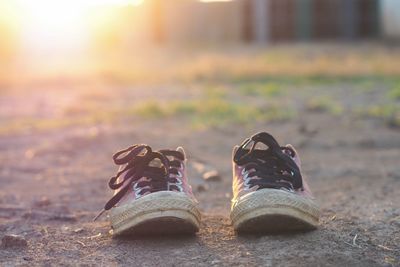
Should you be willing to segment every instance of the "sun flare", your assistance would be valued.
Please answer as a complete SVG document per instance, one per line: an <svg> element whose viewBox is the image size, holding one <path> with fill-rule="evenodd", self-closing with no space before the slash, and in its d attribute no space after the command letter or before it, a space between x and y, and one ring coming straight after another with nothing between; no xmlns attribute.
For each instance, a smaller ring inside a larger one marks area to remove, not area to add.
<svg viewBox="0 0 400 267"><path fill-rule="evenodd" d="M23 50L30 56L37 58L46 56L48 60L56 57L65 59L68 55L85 49L89 41L91 33L91 25L101 22L97 13L101 10L101 14L108 13L112 15L116 8L139 5L145 0L33 0L14 0L15 12L14 17L19 24Z"/></svg>

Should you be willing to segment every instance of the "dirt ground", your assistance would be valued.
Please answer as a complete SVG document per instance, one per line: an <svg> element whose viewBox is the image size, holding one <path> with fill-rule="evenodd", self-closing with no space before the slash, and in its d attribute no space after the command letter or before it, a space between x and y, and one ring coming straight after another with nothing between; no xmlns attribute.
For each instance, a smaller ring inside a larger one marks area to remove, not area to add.
<svg viewBox="0 0 400 267"><path fill-rule="evenodd" d="M186 100L199 98L201 88L178 85L159 85L147 87L101 85L102 93L84 93L74 85L65 84L56 89L49 85L40 90L20 91L4 91L0 96L1 132L0 143L0 238L8 234L21 235L28 244L0 248L0 266L237 266L400 266L400 129L377 119L354 115L352 105L364 106L382 101L386 86L379 80L370 84L371 90L359 92L353 82L333 83L319 83L305 86L304 93L291 84L286 94L276 99L281 109L287 109L288 105L294 106L295 116L284 120L259 120L245 124L240 122L200 127L191 125L191 118L171 115L165 117L149 116L145 118L126 116L124 109L114 113L114 117L92 122L79 121L88 111L82 110L82 106L104 111L114 108L135 106L150 99L168 103L172 99ZM200 232L194 236L115 239L111 237L106 216L93 223L92 219L110 197L112 191L107 188L107 180L116 172L111 160L112 153L134 143L147 143L157 149L184 146L189 157L190 178L203 215ZM322 211L319 230L309 232L283 235L237 236L230 225L229 213L231 194L231 152L233 145L238 144L246 137L260 130L271 132L282 144L291 143L298 149L303 163L303 169ZM319 92L328 93L345 109L339 113L307 105L309 99ZM192 166L199 161L216 168L222 177L221 181L205 182ZM229 89L228 94L233 102L251 106L258 96L240 96ZM79 123L58 124L64 117L76 119ZM32 118L38 121L39 128L25 127Z"/></svg>

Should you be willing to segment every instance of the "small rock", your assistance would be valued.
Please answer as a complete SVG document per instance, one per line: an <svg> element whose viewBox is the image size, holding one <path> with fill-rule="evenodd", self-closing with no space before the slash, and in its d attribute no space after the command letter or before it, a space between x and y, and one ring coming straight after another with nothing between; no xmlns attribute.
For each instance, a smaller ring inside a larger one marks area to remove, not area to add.
<svg viewBox="0 0 400 267"><path fill-rule="evenodd" d="M25 247L28 245L27 241L23 236L10 234L9 235L5 235L2 239L2 243L1 243L3 248L18 247Z"/></svg>
<svg viewBox="0 0 400 267"><path fill-rule="evenodd" d="M212 260L211 263L211 265L217 265L221 263L221 261L219 260Z"/></svg>
<svg viewBox="0 0 400 267"><path fill-rule="evenodd" d="M34 150L32 149L27 149L29 150L25 151L25 157L28 159L32 159L35 155L36 154Z"/></svg>
<svg viewBox="0 0 400 267"><path fill-rule="evenodd" d="M51 203L51 201L46 197L41 197L40 199L34 202L34 206L37 207L45 207L50 205Z"/></svg>
<svg viewBox="0 0 400 267"><path fill-rule="evenodd" d="M70 227L66 226L62 226L61 228L61 232L65 234L65 233L69 233L70 231Z"/></svg>
<svg viewBox="0 0 400 267"><path fill-rule="evenodd" d="M318 128L312 127L308 125L304 124L301 124L298 128L298 132L306 136L311 137L312 137L318 133Z"/></svg>
<svg viewBox="0 0 400 267"><path fill-rule="evenodd" d="M76 228L74 231L74 233L81 233L85 230L82 228Z"/></svg>
<svg viewBox="0 0 400 267"><path fill-rule="evenodd" d="M221 181L221 177L217 171L215 170L211 170L213 171L209 171L203 174L203 179L207 181Z"/></svg>
<svg viewBox="0 0 400 267"><path fill-rule="evenodd" d="M199 184L196 188L197 192L204 192L208 190L208 186L203 184Z"/></svg>
<svg viewBox="0 0 400 267"><path fill-rule="evenodd" d="M192 165L195 170L199 173L201 173L205 172L205 168L206 168L204 164L199 162L192 162Z"/></svg>
<svg viewBox="0 0 400 267"><path fill-rule="evenodd" d="M23 260L27 261L31 261L34 260L30 257L23 257Z"/></svg>

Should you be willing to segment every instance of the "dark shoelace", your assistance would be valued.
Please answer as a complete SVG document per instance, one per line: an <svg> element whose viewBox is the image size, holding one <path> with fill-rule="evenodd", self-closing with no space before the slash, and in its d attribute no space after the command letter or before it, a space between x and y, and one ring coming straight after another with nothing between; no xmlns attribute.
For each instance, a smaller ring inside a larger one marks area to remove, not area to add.
<svg viewBox="0 0 400 267"><path fill-rule="evenodd" d="M147 177L148 181L141 181L137 183L137 186L141 188L140 193L163 191L173 189L181 191L175 184L179 182L177 178L170 175L171 173L177 176L181 174L177 170L181 165L181 163L184 159L182 152L170 150L152 151L150 146L142 144L144 145L134 145L118 152L113 155L113 160L116 165L124 166L122 170L118 171L116 175L110 178L108 185L113 190L119 190L105 205L103 209L94 219L95 220L105 212L113 207L119 202L132 186L136 182L143 177ZM159 167L151 166L151 162L157 158L160 162ZM123 178L118 181L118 180L121 176ZM172 158L170 161L168 156ZM171 182L172 186L168 186Z"/></svg>
<svg viewBox="0 0 400 267"><path fill-rule="evenodd" d="M252 169L256 171L248 173L249 180L247 184L251 187L255 186L259 186L259 189L266 188L272 188L279 189L284 188L290 190L299 189L303 187L302 178L299 167L289 155L285 154L282 150L287 150L294 156L294 152L289 148L280 146L276 140L269 134L264 132L262 132L254 135L243 142L236 152L233 159L235 163L241 166L245 166L244 171L248 171ZM257 143L263 143L269 148L265 150L256 149ZM262 179L250 179L256 176ZM246 148L252 143L251 149Z"/></svg>

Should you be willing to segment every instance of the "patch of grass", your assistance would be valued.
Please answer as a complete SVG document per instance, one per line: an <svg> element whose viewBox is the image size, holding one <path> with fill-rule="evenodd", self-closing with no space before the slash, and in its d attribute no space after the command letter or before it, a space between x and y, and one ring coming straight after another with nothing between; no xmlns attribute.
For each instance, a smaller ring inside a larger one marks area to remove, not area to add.
<svg viewBox="0 0 400 267"><path fill-rule="evenodd" d="M147 102L136 108L132 113L134 115L143 116L147 118L157 119L178 117L190 119L195 127L203 127L233 124L250 124L259 121L281 121L290 119L295 116L295 112L290 109L284 109L280 106L274 105L270 105L263 107L242 105L242 103L237 103L231 102L223 98L206 98L197 100L183 101L177 101L166 104L154 102Z"/></svg>
<svg viewBox="0 0 400 267"><path fill-rule="evenodd" d="M375 90L377 84L374 82L370 80L366 80L358 82L356 87L355 88L358 92L362 94L372 92Z"/></svg>
<svg viewBox="0 0 400 267"><path fill-rule="evenodd" d="M135 113L140 116L147 118L152 118L157 119L166 117L169 113L167 109L160 103L153 101L149 101L141 104L134 109L134 113Z"/></svg>
<svg viewBox="0 0 400 267"><path fill-rule="evenodd" d="M325 112L334 115L340 115L343 113L343 109L342 105L331 98L327 96L323 96L319 97L315 97L310 99L306 104L306 109L313 112Z"/></svg>
<svg viewBox="0 0 400 267"><path fill-rule="evenodd" d="M238 103L234 103L219 99L214 99L201 104L199 103L194 103L197 107L196 111L191 118L195 127L202 127L232 124L238 124L249 125L261 121L281 121L288 120L294 117L295 113L294 111L271 105L264 107L248 106Z"/></svg>
<svg viewBox="0 0 400 267"><path fill-rule="evenodd" d="M277 83L269 82L265 83L253 83L245 84L239 87L239 91L244 95L249 96L257 96L270 97L274 97L279 96L283 94L283 90L281 85Z"/></svg>
<svg viewBox="0 0 400 267"><path fill-rule="evenodd" d="M397 128L400 127L400 105L393 104L389 104L383 105L377 105L371 106L367 108L359 110L358 112L361 116L379 119L383 120L388 126Z"/></svg>
<svg viewBox="0 0 400 267"><path fill-rule="evenodd" d="M227 97L227 88L223 86L213 86L209 87L206 87L204 91L204 97L208 99L219 98L223 98Z"/></svg>
<svg viewBox="0 0 400 267"><path fill-rule="evenodd" d="M294 118L297 114L295 110L291 108L286 107L284 108L283 109L281 105L269 105L261 109L262 115L263 120L268 121L286 121Z"/></svg>
<svg viewBox="0 0 400 267"><path fill-rule="evenodd" d="M184 115L186 116L195 114L197 111L197 104L192 101L175 101L177 102L172 102L169 106L170 113L168 114L175 115Z"/></svg>
<svg viewBox="0 0 400 267"><path fill-rule="evenodd" d="M387 95L389 95L387 96L391 99L397 100L400 100L400 83L397 84L391 89L390 90Z"/></svg>

